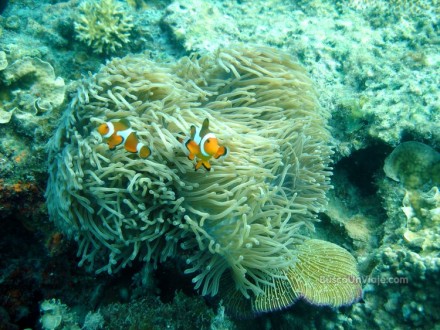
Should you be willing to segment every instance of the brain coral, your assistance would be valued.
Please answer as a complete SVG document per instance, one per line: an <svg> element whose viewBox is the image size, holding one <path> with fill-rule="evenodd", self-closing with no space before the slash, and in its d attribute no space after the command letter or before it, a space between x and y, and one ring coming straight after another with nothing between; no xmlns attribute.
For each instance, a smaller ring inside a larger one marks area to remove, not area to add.
<svg viewBox="0 0 440 330"><path fill-rule="evenodd" d="M115 0L109 0L91 1L87 0L82 2L79 8L80 12L74 25L77 35L77 39L86 43L97 53L107 53L114 52L117 48L121 48L123 44L128 43L131 30L133 27L133 17L123 10L123 6Z"/></svg>
<svg viewBox="0 0 440 330"><path fill-rule="evenodd" d="M50 176L46 196L51 218L66 232L74 236L79 243L80 264L87 264L98 271L116 272L136 258L156 264L172 257L184 257L187 265L186 273L193 274L193 282L203 295L223 295L226 305L238 313L263 312L285 307L302 297L314 303L336 306L353 302L361 295L355 260L347 251L331 243L307 238L306 234L313 226L317 213L325 207L331 169L329 163L332 151L328 144L330 136L326 128L327 113L318 107L311 83L303 69L292 62L287 55L275 49L234 47L201 56L197 54L172 64L161 64L150 61L146 55L135 55L113 60L83 84L71 103L57 132L50 143ZM183 132L189 132L191 125L200 126L205 117L210 119L210 128L231 152L224 160L214 160L212 172L195 171L176 138ZM111 151L95 130L100 123L123 118L129 120L142 142L151 146L152 156L146 160L125 151L123 146Z"/></svg>

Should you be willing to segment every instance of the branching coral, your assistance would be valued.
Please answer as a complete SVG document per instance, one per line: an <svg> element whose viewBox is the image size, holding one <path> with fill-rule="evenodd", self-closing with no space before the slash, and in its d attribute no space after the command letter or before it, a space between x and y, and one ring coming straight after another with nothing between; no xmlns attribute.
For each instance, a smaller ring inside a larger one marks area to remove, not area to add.
<svg viewBox="0 0 440 330"><path fill-rule="evenodd" d="M136 258L157 263L170 257L185 256L188 267L185 273L194 274L193 281L203 295L223 294L227 305L243 312L261 312L286 307L302 296L314 303L336 306L353 302L360 294L360 284L350 280L336 285L319 282L321 276L357 278L356 263L347 251L330 243L306 239L306 228L312 228L316 215L326 204L325 194L329 187L331 149L328 144L330 137L326 127L327 113L318 107L312 86L303 69L292 62L288 56L273 48L236 48L220 49L214 54L184 58L175 64L157 64L140 55L113 60L84 85L72 102L59 129L50 144L50 176L47 192L48 207L51 216L64 231L72 233L79 242L80 263L111 273L124 267ZM224 161L215 160L212 172L195 172L176 138L180 132L188 132L191 125L200 126L204 118L209 118L210 128L231 152ZM152 156L146 161L127 153L121 147L111 152L96 131L98 125L109 120L127 118L141 139L151 146Z"/></svg>
<svg viewBox="0 0 440 330"><path fill-rule="evenodd" d="M114 0L108 0L92 1L86 0L80 6L80 12L75 23L75 29L79 40L84 42L93 49L95 53L108 53L113 52L124 45L129 42L130 33L133 27L132 23L133 19L123 8L121 4Z"/></svg>

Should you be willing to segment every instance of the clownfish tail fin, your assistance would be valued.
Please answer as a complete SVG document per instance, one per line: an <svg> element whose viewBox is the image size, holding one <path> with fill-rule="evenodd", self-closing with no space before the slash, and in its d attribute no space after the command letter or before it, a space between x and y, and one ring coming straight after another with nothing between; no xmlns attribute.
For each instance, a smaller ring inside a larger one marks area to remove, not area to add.
<svg viewBox="0 0 440 330"><path fill-rule="evenodd" d="M141 143L138 143L137 147L136 147L139 157L144 159L149 157L151 154L151 150L150 148L146 146Z"/></svg>

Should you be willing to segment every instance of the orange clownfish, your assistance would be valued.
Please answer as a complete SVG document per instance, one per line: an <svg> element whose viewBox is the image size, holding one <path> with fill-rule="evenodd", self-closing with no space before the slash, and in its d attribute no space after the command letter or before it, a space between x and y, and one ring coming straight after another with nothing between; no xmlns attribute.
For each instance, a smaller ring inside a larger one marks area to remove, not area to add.
<svg viewBox="0 0 440 330"><path fill-rule="evenodd" d="M99 126L97 130L103 137L107 139L107 143L111 151L116 148L115 147L123 143L126 150L133 153L137 153L141 158L147 158L151 154L151 150L146 146L139 141L137 136L135 132L132 128L128 120L122 119L123 120L104 123Z"/></svg>
<svg viewBox="0 0 440 330"><path fill-rule="evenodd" d="M190 129L190 137L179 140L188 151L188 158L192 160L197 157L197 162L195 166L195 170L197 170L203 165L206 170L210 171L211 167L209 160L213 157L217 159L222 156L227 156L228 152L227 148L223 146L219 146L218 141L216 137L213 133L209 131L209 119L204 119L201 129L195 127L193 124Z"/></svg>

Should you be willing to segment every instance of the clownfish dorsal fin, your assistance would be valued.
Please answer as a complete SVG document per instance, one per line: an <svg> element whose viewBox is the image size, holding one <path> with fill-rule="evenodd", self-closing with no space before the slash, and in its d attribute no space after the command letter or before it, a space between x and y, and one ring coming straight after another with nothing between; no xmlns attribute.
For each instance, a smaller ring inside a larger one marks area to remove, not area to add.
<svg viewBox="0 0 440 330"><path fill-rule="evenodd" d="M202 127L200 131L200 137L203 138L208 132L209 134L209 120L210 119L206 118L205 119L203 122Z"/></svg>
<svg viewBox="0 0 440 330"><path fill-rule="evenodd" d="M193 125L191 125L190 130L190 139L193 140L194 140L196 132L196 127Z"/></svg>
<svg viewBox="0 0 440 330"><path fill-rule="evenodd" d="M124 118L119 121L119 122L128 128L132 127L131 126L130 121L129 123L128 119Z"/></svg>

